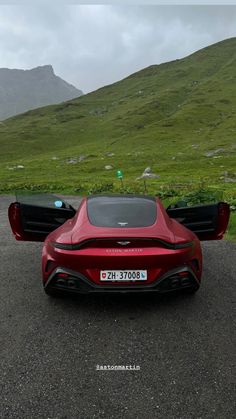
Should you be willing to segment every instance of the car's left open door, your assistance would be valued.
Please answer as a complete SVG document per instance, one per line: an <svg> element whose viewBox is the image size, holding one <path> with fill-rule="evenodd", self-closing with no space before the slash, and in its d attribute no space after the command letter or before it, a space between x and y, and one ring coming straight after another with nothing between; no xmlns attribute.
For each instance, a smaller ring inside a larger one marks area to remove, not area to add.
<svg viewBox="0 0 236 419"><path fill-rule="evenodd" d="M189 207L168 207L166 211L170 218L174 218L177 221L182 224L197 235L200 240L218 240L222 239L227 228L229 220L230 212L230 208L228 204L224 202L218 202L218 203L206 205L200 205Z"/></svg>
<svg viewBox="0 0 236 419"><path fill-rule="evenodd" d="M9 220L13 234L17 240L28 241L44 241L48 234L63 224L67 220L75 216L76 210L60 198L56 196L47 194L38 194L36 195L18 195L16 202L9 205L8 214Z"/></svg>

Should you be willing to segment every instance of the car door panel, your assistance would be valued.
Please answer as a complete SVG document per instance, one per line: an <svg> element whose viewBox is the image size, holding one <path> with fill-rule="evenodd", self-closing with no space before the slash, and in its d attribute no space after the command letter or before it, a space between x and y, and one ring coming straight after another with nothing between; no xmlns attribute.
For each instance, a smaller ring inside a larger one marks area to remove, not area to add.
<svg viewBox="0 0 236 419"><path fill-rule="evenodd" d="M230 213L230 209L228 204L224 202L219 202L215 204L203 205L199 205L191 207L187 207L177 208L170 207L167 209L167 213L170 217L174 219L196 234L200 240L218 240L222 239L227 228L229 220Z"/></svg>
<svg viewBox="0 0 236 419"><path fill-rule="evenodd" d="M9 206L8 215L10 224L14 235L17 240L30 241L44 241L48 234L53 231L75 215L76 211L75 209L56 196L50 195L48 197L48 202L45 196L45 194L41 200L40 195L32 199L32 196L22 198L23 203L18 201L13 203ZM55 207L55 203L61 203L61 207Z"/></svg>

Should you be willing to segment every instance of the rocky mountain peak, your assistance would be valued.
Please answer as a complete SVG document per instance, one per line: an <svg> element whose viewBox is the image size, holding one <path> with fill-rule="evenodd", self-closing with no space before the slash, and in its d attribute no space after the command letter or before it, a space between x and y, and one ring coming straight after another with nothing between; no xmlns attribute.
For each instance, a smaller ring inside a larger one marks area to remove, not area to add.
<svg viewBox="0 0 236 419"><path fill-rule="evenodd" d="M79 97L83 94L82 91L55 75L53 67L50 64L41 66L28 70L4 68L0 69L0 120L40 107L58 103Z"/></svg>

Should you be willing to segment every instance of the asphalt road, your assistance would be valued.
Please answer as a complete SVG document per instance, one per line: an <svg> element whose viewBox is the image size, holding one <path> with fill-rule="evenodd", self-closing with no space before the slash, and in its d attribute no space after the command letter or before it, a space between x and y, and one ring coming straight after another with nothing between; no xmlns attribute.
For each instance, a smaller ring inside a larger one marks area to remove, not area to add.
<svg viewBox="0 0 236 419"><path fill-rule="evenodd" d="M76 298L52 299L44 294L41 284L40 261L41 244L16 242L11 233L7 219L7 208L12 197L0 197L0 296L1 300L0 309L0 418L34 419L41 418L59 419L88 418L161 418L166 419L217 418L222 419L235 418L235 372L234 368L235 352L233 305L235 298L236 245L225 241L203 243L204 257L204 273L201 288L195 296L106 296L84 296ZM124 365L139 366L141 370L111 371L96 371L96 365Z"/></svg>

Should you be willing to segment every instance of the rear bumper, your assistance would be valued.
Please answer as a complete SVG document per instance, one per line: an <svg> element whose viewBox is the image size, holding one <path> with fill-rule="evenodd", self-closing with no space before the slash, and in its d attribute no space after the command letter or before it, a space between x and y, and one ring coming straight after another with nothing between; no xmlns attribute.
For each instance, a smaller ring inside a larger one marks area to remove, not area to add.
<svg viewBox="0 0 236 419"><path fill-rule="evenodd" d="M192 269L186 266L182 266L169 271L151 283L145 285L130 283L127 285L98 285L93 283L80 273L72 270L61 267L56 268L50 276L44 286L44 289L56 290L76 294L101 293L108 293L112 294L123 293L146 293L150 292L167 293L188 288L193 288L198 289L201 283L192 270Z"/></svg>

